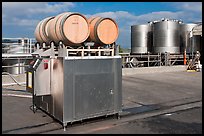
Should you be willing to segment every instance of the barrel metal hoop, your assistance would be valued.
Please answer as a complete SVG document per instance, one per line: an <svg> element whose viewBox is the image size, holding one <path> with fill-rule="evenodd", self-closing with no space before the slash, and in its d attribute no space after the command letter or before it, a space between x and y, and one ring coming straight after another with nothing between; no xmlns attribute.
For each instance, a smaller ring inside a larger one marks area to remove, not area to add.
<svg viewBox="0 0 204 136"><path fill-rule="evenodd" d="M70 41L65 37L64 30L62 29L64 25L66 19L75 13L71 13L69 14L67 13L61 20L60 24L59 28L60 27L59 31L60 29L60 33L64 40L65 38L67 42L70 43L72 42ZM62 27L62 28L61 29L61 27Z"/></svg>
<svg viewBox="0 0 204 136"><path fill-rule="evenodd" d="M102 21L106 18L100 18L96 23L94 27L94 35L96 36L93 36L97 39L95 40L100 42L98 43L104 44L99 38L97 34L97 28L101 21Z"/></svg>
<svg viewBox="0 0 204 136"><path fill-rule="evenodd" d="M48 38L46 35L45 31L44 30L46 29L42 29L42 31L43 39L45 37L44 41L46 41L46 38ZM47 22L48 19L45 19L42 23L42 28L45 28L45 26Z"/></svg>
<svg viewBox="0 0 204 136"><path fill-rule="evenodd" d="M92 24L90 23L98 17L93 17L89 23L90 24Z"/></svg>
<svg viewBox="0 0 204 136"><path fill-rule="evenodd" d="M39 40L40 34L39 30L40 22L39 22L36 27L35 31L35 35L37 42Z"/></svg>
<svg viewBox="0 0 204 136"><path fill-rule="evenodd" d="M39 35L42 41L43 41L43 39L41 35L40 29L42 22L43 21L40 21L38 29L39 33Z"/></svg>
<svg viewBox="0 0 204 136"><path fill-rule="evenodd" d="M52 19L55 17L53 16L48 18L44 21L43 26L43 28L45 28L46 24ZM42 32L44 36L45 38L46 36L46 40L47 38L49 42L50 39L46 34L45 30L43 29L45 31L42 31Z"/></svg>
<svg viewBox="0 0 204 136"><path fill-rule="evenodd" d="M63 14L57 17L59 18L56 18L56 21L54 25L54 29L55 35L58 40L60 40L56 32L56 25L59 19Z"/></svg>

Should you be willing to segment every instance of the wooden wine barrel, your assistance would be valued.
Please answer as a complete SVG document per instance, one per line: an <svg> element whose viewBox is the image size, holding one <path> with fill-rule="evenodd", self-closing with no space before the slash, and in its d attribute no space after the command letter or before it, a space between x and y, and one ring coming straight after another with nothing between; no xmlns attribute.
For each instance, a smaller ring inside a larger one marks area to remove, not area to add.
<svg viewBox="0 0 204 136"><path fill-rule="evenodd" d="M51 21L49 26L48 27L48 34L50 39L51 39L57 44L61 41L66 45L71 45L71 46L79 44L84 42L89 36L90 32L88 22L86 18L82 15L78 13L65 12L58 15Z"/></svg>
<svg viewBox="0 0 204 136"><path fill-rule="evenodd" d="M110 44L114 43L117 39L119 34L119 31L118 26L114 20L110 18L94 17L92 17L88 19L89 24L90 28L90 35L88 41L91 41L102 44Z"/></svg>
<svg viewBox="0 0 204 136"><path fill-rule="evenodd" d="M39 22L35 30L35 35L36 41L42 44L44 41L47 45L48 44L52 41L51 40L48 35L48 29L49 23L50 23L53 18L54 20L54 17L49 17L47 18L46 18Z"/></svg>

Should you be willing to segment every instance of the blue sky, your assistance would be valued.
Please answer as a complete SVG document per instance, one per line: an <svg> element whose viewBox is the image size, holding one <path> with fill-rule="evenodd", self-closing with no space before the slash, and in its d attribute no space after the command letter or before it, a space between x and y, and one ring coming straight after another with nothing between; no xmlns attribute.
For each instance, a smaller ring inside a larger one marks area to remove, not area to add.
<svg viewBox="0 0 204 136"><path fill-rule="evenodd" d="M55 16L60 13L68 11L69 12L78 12L86 16L87 18L91 16L96 16L109 17L114 19L118 23L120 32L119 36L116 42L124 48L130 48L130 39L131 25L145 24L149 21L154 21L163 18L177 19L181 19L185 23L198 22L202 21L202 2L50 2L2 2L2 37L23 37L34 38L34 34L35 28L38 22L43 19L50 16Z"/></svg>

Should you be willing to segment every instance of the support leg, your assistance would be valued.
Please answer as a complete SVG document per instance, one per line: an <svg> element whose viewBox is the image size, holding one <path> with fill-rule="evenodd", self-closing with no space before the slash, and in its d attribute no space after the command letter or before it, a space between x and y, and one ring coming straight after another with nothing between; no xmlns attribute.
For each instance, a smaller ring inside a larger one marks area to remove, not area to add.
<svg viewBox="0 0 204 136"><path fill-rule="evenodd" d="M66 131L66 129L67 123L63 123L63 130Z"/></svg>
<svg viewBox="0 0 204 136"><path fill-rule="evenodd" d="M120 114L118 112L117 114L117 118L119 121L120 117Z"/></svg>
<svg viewBox="0 0 204 136"><path fill-rule="evenodd" d="M30 106L30 108L33 112L34 114L37 110L37 107L35 105L31 105L33 106Z"/></svg>

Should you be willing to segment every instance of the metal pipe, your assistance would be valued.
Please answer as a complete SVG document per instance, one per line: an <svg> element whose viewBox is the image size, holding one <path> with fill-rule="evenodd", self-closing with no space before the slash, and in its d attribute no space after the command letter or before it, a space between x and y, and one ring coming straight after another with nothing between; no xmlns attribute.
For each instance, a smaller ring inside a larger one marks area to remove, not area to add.
<svg viewBox="0 0 204 136"><path fill-rule="evenodd" d="M14 82L21 86L25 86L26 85L21 85L10 73L6 72L2 72L3 76L5 74L10 76L13 80Z"/></svg>
<svg viewBox="0 0 204 136"><path fill-rule="evenodd" d="M33 52L32 51L31 48L32 50L32 46L31 43L32 45L32 40L30 38L29 40L29 44L30 48L29 53Z"/></svg>
<svg viewBox="0 0 204 136"><path fill-rule="evenodd" d="M149 63L150 59L149 52L148 53L148 66L149 68Z"/></svg>
<svg viewBox="0 0 204 136"><path fill-rule="evenodd" d="M18 66L15 65L11 66L2 66L2 68L15 67L28 67L30 65L22 65Z"/></svg>

